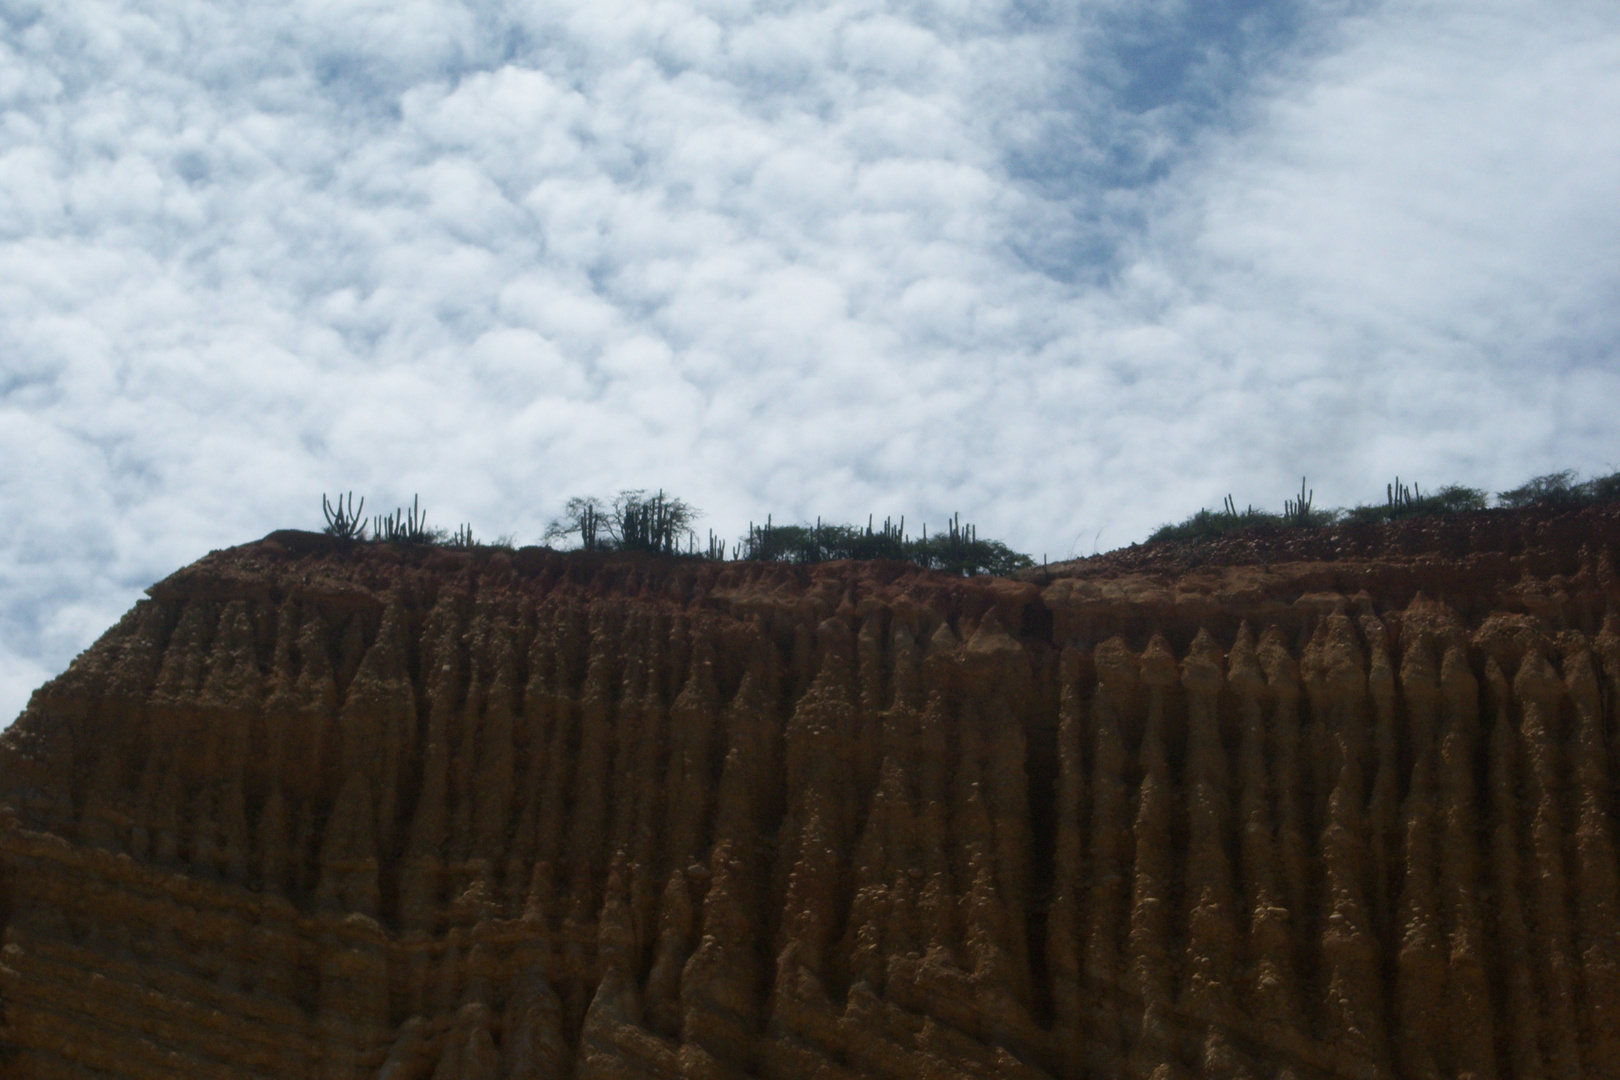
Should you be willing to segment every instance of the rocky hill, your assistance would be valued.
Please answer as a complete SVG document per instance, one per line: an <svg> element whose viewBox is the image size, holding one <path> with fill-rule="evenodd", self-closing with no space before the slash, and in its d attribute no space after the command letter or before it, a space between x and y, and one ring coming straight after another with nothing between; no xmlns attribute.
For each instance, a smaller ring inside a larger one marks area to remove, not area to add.
<svg viewBox="0 0 1620 1080"><path fill-rule="evenodd" d="M1620 1077L1620 909L1614 771L1620 764L1620 511L1490 513L1379 528L1143 549L1032 572L1026 580L952 579L898 564L836 563L812 567L350 544L290 531L210 556L166 580L34 700L0 742L0 1075L22 1077L496 1080L500 1078L1141 1078Z"/></svg>

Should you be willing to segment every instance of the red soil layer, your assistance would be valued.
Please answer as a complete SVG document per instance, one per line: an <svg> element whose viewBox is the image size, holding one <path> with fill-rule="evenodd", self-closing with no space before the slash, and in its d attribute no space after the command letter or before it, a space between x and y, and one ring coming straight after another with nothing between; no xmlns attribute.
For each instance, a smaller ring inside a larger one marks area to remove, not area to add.
<svg viewBox="0 0 1620 1080"><path fill-rule="evenodd" d="M1171 1077L1620 1076L1620 895L1612 772L1620 763L1620 510L1481 514L1131 549L1029 573L1025 580L953 579L892 563L796 567L354 545L294 532L211 555L165 581L34 700L0 743L0 871L2 1068L22 1077Z"/></svg>

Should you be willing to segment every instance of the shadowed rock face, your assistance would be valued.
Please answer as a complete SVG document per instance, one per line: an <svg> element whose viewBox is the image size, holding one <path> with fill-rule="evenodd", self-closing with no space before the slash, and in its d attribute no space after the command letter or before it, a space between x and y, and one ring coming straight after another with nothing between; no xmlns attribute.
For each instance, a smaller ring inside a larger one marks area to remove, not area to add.
<svg viewBox="0 0 1620 1080"><path fill-rule="evenodd" d="M1467 549L1389 551L1340 559L1163 569L1080 563L1020 581L953 580L886 563L789 567L344 546L296 532L213 555L165 581L34 700L0 742L0 1013L3 1076L438 1080L584 1078L1548 1077L1620 1077L1620 909L1613 772L1620 749L1620 589L1614 515L1564 519L1551 546L1532 529Z"/></svg>

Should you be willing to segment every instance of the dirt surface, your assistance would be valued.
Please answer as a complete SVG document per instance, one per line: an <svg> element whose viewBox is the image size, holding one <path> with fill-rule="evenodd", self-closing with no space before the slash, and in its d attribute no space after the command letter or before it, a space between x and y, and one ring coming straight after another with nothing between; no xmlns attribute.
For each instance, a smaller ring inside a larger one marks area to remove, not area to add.
<svg viewBox="0 0 1620 1080"><path fill-rule="evenodd" d="M1620 763L1620 510L1517 511L1134 548L1006 579L953 579L900 564L765 565L349 544L294 531L214 554L169 577L32 702L0 742L0 1074L10 1077L542 1078L1543 1077L1620 1076L1620 895L1613 772Z"/></svg>

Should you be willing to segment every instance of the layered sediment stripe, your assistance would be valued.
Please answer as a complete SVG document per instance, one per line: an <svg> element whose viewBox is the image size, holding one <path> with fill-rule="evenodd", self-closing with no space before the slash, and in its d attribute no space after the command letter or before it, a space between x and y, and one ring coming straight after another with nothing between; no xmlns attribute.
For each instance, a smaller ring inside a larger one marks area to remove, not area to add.
<svg viewBox="0 0 1620 1080"><path fill-rule="evenodd" d="M160 588L36 701L0 746L7 823L0 836L8 893L0 998L20 1075L371 1077L1296 1077L1572 1077L1620 1072L1620 894L1614 793L1620 630L1577 597L1556 630L1541 616L1408 596L1402 605L1312 592L1272 617L1180 623L1119 608L1089 640L1059 591L1018 583L956 582L896 568L530 568L470 559L455 572L407 563L344 562L329 552L243 578L200 575Z"/></svg>

